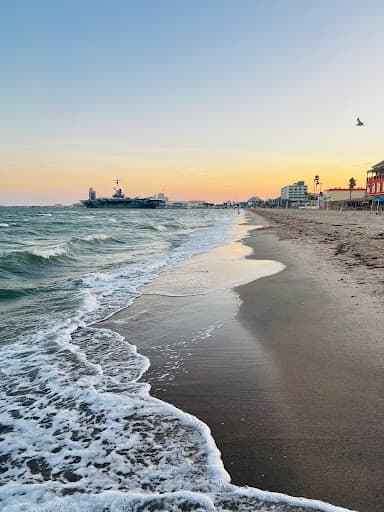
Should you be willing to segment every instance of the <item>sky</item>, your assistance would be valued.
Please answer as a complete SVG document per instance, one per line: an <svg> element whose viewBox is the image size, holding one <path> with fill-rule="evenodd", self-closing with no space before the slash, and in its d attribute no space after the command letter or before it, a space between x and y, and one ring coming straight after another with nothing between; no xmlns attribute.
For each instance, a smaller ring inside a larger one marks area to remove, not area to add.
<svg viewBox="0 0 384 512"><path fill-rule="evenodd" d="M127 196L148 196L161 191L173 199L244 200L252 196L267 198L280 196L280 187L303 179L312 190L314 176L319 174L323 189L347 186L351 176L364 188L367 169L384 158L382 119L384 115L384 30L384 2L369 0L209 0L0 0L0 205L71 203L87 197L91 185L99 196L110 196L117 176ZM358 116L367 124L362 128L354 126Z"/></svg>

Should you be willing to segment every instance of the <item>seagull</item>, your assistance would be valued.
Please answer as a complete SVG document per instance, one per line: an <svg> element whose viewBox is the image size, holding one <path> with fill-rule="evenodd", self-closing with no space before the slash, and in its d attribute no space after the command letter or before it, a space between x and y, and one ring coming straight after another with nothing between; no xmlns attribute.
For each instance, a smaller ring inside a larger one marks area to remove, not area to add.
<svg viewBox="0 0 384 512"><path fill-rule="evenodd" d="M362 122L358 117L357 119L356 126L364 126L364 122Z"/></svg>

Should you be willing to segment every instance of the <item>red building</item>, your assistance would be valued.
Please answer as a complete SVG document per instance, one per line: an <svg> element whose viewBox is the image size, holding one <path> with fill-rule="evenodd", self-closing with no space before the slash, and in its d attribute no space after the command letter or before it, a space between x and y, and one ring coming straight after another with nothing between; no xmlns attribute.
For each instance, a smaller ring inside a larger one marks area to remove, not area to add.
<svg viewBox="0 0 384 512"><path fill-rule="evenodd" d="M377 197L384 196L384 160L375 165L371 169L367 171L367 179L366 188L367 194L369 199L373 200Z"/></svg>

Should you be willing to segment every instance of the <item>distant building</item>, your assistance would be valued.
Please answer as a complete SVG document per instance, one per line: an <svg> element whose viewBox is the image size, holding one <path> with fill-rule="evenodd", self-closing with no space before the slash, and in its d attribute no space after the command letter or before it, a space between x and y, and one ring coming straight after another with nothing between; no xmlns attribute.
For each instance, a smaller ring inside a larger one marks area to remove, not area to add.
<svg viewBox="0 0 384 512"><path fill-rule="evenodd" d="M328 202L343 201L347 201L351 199L353 200L360 199L364 199L365 197L366 189L362 188L355 188L350 190L349 188L332 188L325 191L325 196Z"/></svg>
<svg viewBox="0 0 384 512"><path fill-rule="evenodd" d="M260 198L256 196L254 196L248 199L248 205L251 206L260 206L263 202L264 201Z"/></svg>
<svg viewBox="0 0 384 512"><path fill-rule="evenodd" d="M280 197L272 199L270 198L269 198L264 201L263 206L266 208L276 208L280 206L281 202L281 198Z"/></svg>
<svg viewBox="0 0 384 512"><path fill-rule="evenodd" d="M369 170L367 172L366 192L369 199L373 200L377 197L384 195L384 161L382 161L376 164Z"/></svg>
<svg viewBox="0 0 384 512"><path fill-rule="evenodd" d="M189 206L201 206L206 204L208 202L204 199L197 199L193 200L190 200L187 202Z"/></svg>
<svg viewBox="0 0 384 512"><path fill-rule="evenodd" d="M303 181L299 181L293 184L285 186L281 188L281 202L297 203L298 204L303 203L307 200L308 187Z"/></svg>
<svg viewBox="0 0 384 512"><path fill-rule="evenodd" d="M96 191L92 188L90 186L89 191L89 200L95 200L96 198Z"/></svg>

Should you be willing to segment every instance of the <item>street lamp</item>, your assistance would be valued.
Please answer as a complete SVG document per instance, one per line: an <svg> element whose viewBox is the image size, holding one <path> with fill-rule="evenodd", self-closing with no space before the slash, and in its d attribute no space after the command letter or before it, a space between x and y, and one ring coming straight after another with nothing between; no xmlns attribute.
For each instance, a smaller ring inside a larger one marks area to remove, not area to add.
<svg viewBox="0 0 384 512"><path fill-rule="evenodd" d="M314 180L314 193L318 192L317 191L317 187L319 184L319 179L320 179L318 175L315 175L313 182Z"/></svg>

